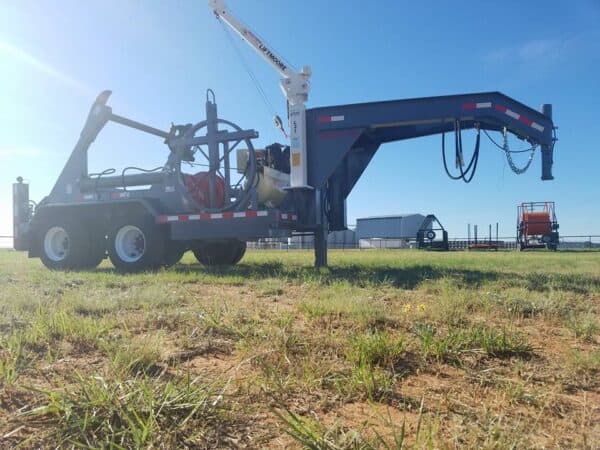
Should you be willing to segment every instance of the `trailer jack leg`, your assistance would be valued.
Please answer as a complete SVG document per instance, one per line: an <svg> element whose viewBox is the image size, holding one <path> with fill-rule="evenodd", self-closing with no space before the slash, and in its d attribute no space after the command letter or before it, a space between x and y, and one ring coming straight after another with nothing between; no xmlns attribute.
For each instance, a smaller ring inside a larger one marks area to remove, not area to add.
<svg viewBox="0 0 600 450"><path fill-rule="evenodd" d="M315 232L314 246L315 260L315 268L327 267L327 258L328 244L327 240L328 234L326 226L321 225Z"/></svg>

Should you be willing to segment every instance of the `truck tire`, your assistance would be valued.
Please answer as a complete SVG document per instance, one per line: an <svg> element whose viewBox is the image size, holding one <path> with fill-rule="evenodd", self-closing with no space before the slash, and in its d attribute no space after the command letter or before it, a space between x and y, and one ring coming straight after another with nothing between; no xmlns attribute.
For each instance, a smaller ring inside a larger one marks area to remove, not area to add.
<svg viewBox="0 0 600 450"><path fill-rule="evenodd" d="M246 242L235 239L230 240L214 241L206 241L196 246L193 250L193 252L197 260L202 264L209 267L215 266L234 265L240 261L244 255L246 250Z"/></svg>
<svg viewBox="0 0 600 450"><path fill-rule="evenodd" d="M163 261L163 267L169 267L179 263L183 256L187 250L187 247L183 243L176 241L167 241L165 249L165 253Z"/></svg>
<svg viewBox="0 0 600 450"><path fill-rule="evenodd" d="M105 236L98 236L92 232L89 236L90 241L88 254L83 257L81 268L88 269L93 269L97 267L103 260L106 256L106 249L107 249Z"/></svg>
<svg viewBox="0 0 600 450"><path fill-rule="evenodd" d="M237 247L234 251L234 255L231 264L234 265L240 262L243 257L244 256L246 251L247 245L245 241L236 241L236 247Z"/></svg>
<svg viewBox="0 0 600 450"><path fill-rule="evenodd" d="M40 227L39 240L40 250L39 252L42 263L48 268L52 270L76 270L90 268L97 257L92 251L92 242L90 236L90 230L85 227L82 223L71 220L57 220L51 221Z"/></svg>
<svg viewBox="0 0 600 450"><path fill-rule="evenodd" d="M163 264L165 253L165 236L162 229L156 224L152 216L121 218L108 234L108 254L112 263L119 272L130 273L157 269Z"/></svg>

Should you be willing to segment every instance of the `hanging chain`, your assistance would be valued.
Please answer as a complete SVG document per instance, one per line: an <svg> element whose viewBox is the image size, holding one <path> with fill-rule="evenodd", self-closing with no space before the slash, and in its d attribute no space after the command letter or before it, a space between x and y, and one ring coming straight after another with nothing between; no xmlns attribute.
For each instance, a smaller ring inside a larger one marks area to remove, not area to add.
<svg viewBox="0 0 600 450"><path fill-rule="evenodd" d="M507 161L512 171L516 174L522 174L527 171L531 164L533 160L534 155L537 145L535 144L532 145L528 160L524 167L521 168L517 167L512 158L512 153L509 148L508 141L508 135L507 130L505 127L503 130L503 149L506 155Z"/></svg>

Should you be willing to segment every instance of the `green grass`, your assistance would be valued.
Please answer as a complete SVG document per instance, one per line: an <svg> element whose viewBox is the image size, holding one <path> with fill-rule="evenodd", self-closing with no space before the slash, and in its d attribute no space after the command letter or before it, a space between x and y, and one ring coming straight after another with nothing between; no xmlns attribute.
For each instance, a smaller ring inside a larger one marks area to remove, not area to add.
<svg viewBox="0 0 600 450"><path fill-rule="evenodd" d="M538 447L585 448L600 440L600 411L595 403L600 387L600 254L591 252L562 252L433 253L413 251L351 251L331 251L329 269L314 270L311 251L250 251L239 266L209 270L194 263L191 254L172 269L134 275L117 275L106 261L97 271L70 273L51 272L21 254L0 250L0 442L11 448L137 448L292 447L344 449L399 448L534 448Z"/></svg>
<svg viewBox="0 0 600 450"><path fill-rule="evenodd" d="M515 356L527 356L531 354L532 348L527 341L521 334L505 328L499 329L480 324L471 325L465 328L453 328L443 333L438 331L437 327L427 324L417 324L415 331L421 341L422 353L425 358L434 358L439 361L452 362L460 362L461 357L476 354L499 358Z"/></svg>
<svg viewBox="0 0 600 450"><path fill-rule="evenodd" d="M107 380L100 377L77 377L72 382L74 388L61 391L40 390L42 405L20 413L18 419L41 424L48 430L43 440L51 439L60 446L124 448L143 448L150 445L175 448L201 442L208 444L219 441L219 429L225 429L230 418L221 397L222 386L211 385L197 378L178 381L151 380L144 378L136 378L125 380ZM37 439L33 437L24 443L34 445Z"/></svg>

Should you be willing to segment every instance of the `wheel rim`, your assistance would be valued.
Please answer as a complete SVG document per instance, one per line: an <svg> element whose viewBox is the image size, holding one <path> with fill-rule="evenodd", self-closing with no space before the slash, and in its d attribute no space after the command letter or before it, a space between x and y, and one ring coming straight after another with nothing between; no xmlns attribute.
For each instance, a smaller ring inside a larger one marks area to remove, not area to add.
<svg viewBox="0 0 600 450"><path fill-rule="evenodd" d="M143 232L137 227L130 225L120 228L115 237L115 251L118 257L123 261L129 263L133 263L139 261L143 256L145 252L145 237Z"/></svg>
<svg viewBox="0 0 600 450"><path fill-rule="evenodd" d="M61 227L56 226L49 229L46 233L44 239L44 252L49 259L55 262L61 262L66 258L69 250L69 237L67 232Z"/></svg>

